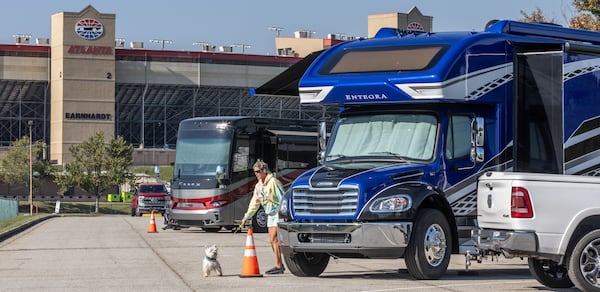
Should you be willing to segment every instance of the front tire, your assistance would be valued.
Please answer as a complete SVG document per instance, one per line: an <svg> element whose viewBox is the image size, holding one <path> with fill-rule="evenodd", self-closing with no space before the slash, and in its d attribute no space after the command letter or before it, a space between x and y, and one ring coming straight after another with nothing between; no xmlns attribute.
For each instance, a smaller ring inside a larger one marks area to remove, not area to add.
<svg viewBox="0 0 600 292"><path fill-rule="evenodd" d="M330 258L328 254L322 253L299 253L291 255L284 255L283 257L286 264L291 273L295 275L301 277L315 277L320 275L324 271L328 264Z"/></svg>
<svg viewBox="0 0 600 292"><path fill-rule="evenodd" d="M415 278L421 280L425 280L438 279L444 275L449 264L451 253L451 233L449 224L446 218L442 212L436 209L429 209L427 208L420 211L414 222L413 234L408 245L405 256L405 262L409 273Z"/></svg>
<svg viewBox="0 0 600 292"><path fill-rule="evenodd" d="M267 224L268 216L262 207L260 207L260 208L253 217L252 220L252 226L253 232L258 233L265 233L268 231Z"/></svg>
<svg viewBox="0 0 600 292"><path fill-rule="evenodd" d="M595 230L588 233L580 239L578 241L569 259L569 264L568 275L578 289L585 291L600 291L600 230Z"/></svg>
<svg viewBox="0 0 600 292"><path fill-rule="evenodd" d="M550 260L546 260L533 258L528 258L528 263L530 272L535 278L538 282L548 287L553 288L569 288L573 286L573 284L568 275L566 267L562 265L558 265L558 263Z"/></svg>

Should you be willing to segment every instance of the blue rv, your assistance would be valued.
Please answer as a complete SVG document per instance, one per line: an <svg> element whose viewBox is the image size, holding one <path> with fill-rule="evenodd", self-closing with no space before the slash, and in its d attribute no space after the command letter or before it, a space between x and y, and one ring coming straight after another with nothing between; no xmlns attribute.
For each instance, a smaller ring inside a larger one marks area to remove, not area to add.
<svg viewBox="0 0 600 292"><path fill-rule="evenodd" d="M321 165L306 172L296 179L285 197L280 210L279 237L284 259L290 271L297 276L318 276L325 270L331 257L368 258L404 258L410 275L418 279L437 279L446 272L451 254L463 252L469 247L470 233L476 223L476 181L486 171L516 171L573 175L599 175L600 165L600 33L545 24L497 21L480 32L421 33L402 35L391 29L381 29L374 38L344 42L321 53L310 65L300 80L298 88L302 104L340 107L340 113L329 138L322 137Z"/></svg>

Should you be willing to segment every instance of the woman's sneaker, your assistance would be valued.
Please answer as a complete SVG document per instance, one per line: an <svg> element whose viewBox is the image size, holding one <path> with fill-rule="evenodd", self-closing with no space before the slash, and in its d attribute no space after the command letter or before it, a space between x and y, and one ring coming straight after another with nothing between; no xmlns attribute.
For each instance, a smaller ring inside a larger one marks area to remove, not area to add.
<svg viewBox="0 0 600 292"><path fill-rule="evenodd" d="M283 274L285 270L285 267L283 265L280 267L281 268L275 267L265 272L267 274Z"/></svg>

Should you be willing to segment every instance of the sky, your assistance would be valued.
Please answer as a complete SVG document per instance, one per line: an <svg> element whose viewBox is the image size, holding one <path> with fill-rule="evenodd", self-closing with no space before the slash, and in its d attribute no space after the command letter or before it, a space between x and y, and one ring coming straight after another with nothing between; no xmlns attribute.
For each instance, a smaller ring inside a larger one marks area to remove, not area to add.
<svg viewBox="0 0 600 292"><path fill-rule="evenodd" d="M166 50L189 51L199 51L201 47L192 43L206 43L217 46L237 44L233 52L241 52L241 44L246 54L274 55L276 32L268 27L278 27L283 29L279 32L281 37L293 37L295 31L309 30L314 32L313 37L325 38L329 33L367 37L368 15L393 12L407 13L414 5L425 15L433 17L433 31L480 31L491 19L520 19L522 10L529 14L539 7L547 18L554 18L558 24L566 25L572 14L572 0L412 0L302 0L296 1L252 0L88 0L18 0L5 2L0 10L0 44L11 44L15 42L14 35L23 34L31 35L31 44L35 44L35 38L50 38L51 15L60 12L78 12L90 5L100 12L116 14L116 38L125 39L126 47L133 41L143 41L146 49L161 49L161 43L150 43L151 39L172 41L164 44Z"/></svg>

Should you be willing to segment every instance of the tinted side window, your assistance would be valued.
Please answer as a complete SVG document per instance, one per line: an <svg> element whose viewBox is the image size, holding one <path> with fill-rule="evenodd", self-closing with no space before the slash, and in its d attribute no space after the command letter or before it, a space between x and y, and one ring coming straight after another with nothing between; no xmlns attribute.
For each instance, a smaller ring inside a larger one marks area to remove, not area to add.
<svg viewBox="0 0 600 292"><path fill-rule="evenodd" d="M454 115L450 117L450 124L448 128L448 131L446 143L446 155L447 159L454 159L464 157L470 154L471 117L464 115Z"/></svg>

